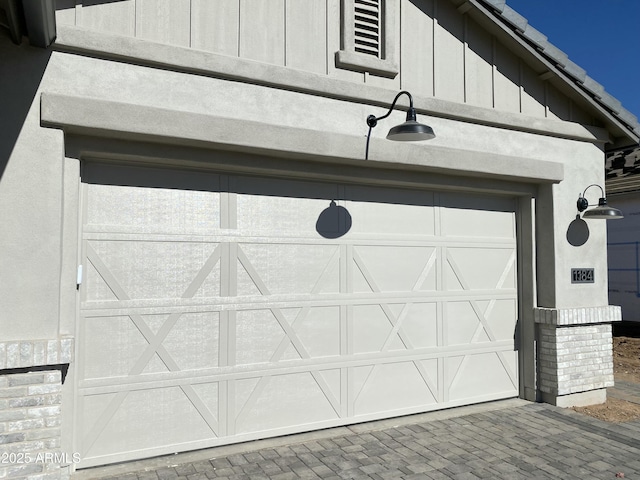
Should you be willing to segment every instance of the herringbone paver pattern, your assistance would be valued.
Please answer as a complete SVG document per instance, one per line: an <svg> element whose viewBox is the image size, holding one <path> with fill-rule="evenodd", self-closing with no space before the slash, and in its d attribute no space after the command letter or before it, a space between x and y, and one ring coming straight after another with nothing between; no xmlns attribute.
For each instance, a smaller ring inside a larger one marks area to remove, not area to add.
<svg viewBox="0 0 640 480"><path fill-rule="evenodd" d="M613 479L619 471L628 479L640 479L640 422L624 425L608 424L573 412L548 405L530 403L503 409L442 420L408 424L396 427L357 433L363 429L339 429L340 434L322 439L251 451L251 444L247 444L245 452L179 465L180 455L174 457L175 465L131 473L104 476L108 469L97 469L95 478L114 480L226 479L230 480L359 479L402 479L407 480L430 479ZM91 478L85 471L82 478Z"/></svg>

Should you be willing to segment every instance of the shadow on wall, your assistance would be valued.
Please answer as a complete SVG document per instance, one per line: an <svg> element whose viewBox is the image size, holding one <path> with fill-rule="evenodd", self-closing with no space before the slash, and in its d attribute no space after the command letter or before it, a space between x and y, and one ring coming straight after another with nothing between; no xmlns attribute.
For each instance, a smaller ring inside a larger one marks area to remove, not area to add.
<svg viewBox="0 0 640 480"><path fill-rule="evenodd" d="M322 211L316 223L316 230L323 238L333 239L341 237L349 231L352 225L352 218L347 209L341 206L337 206L335 201L332 200L329 207Z"/></svg>
<svg viewBox="0 0 640 480"><path fill-rule="evenodd" d="M34 101L35 97L51 55L51 50L28 46L26 41L21 45L13 44L8 33L0 28L0 94L2 98L2 104L0 116L0 180L1 180L30 108Z"/></svg>
<svg viewBox="0 0 640 480"><path fill-rule="evenodd" d="M566 236L568 243L574 246L582 246L588 241L590 234L588 226L585 220L583 220L578 214L575 219L571 222L567 230Z"/></svg>

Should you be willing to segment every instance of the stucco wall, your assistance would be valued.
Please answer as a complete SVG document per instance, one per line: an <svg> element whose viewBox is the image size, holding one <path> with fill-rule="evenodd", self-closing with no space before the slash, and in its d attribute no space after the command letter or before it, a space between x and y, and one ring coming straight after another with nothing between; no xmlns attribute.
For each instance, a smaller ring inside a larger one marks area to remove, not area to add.
<svg viewBox="0 0 640 480"><path fill-rule="evenodd" d="M575 306L599 306L608 304L607 289L606 222L602 220L584 220L577 218L576 201L587 186L596 183L604 186L604 173L602 167L602 156L597 147L573 144L565 162L565 181L552 186L553 231L555 248L555 293L546 292L542 286L539 298L539 305L546 307L567 308ZM571 284L571 268L594 268L595 280L594 284ZM598 204L599 189L590 189L586 194L590 204ZM549 221L546 211L537 217L538 226ZM551 254L546 247L541 247L538 255L543 259ZM540 272L539 285L546 283L546 277Z"/></svg>
<svg viewBox="0 0 640 480"><path fill-rule="evenodd" d="M40 128L39 97L41 83L51 52L23 45L19 47L11 43L8 37L0 36L0 62L4 73L0 79L3 102L2 114L0 118L0 223L3 232L0 239L0 328L3 340L40 339L56 338L58 333L60 264L60 224L62 213L61 190L61 169L63 154L63 134L58 131Z"/></svg>

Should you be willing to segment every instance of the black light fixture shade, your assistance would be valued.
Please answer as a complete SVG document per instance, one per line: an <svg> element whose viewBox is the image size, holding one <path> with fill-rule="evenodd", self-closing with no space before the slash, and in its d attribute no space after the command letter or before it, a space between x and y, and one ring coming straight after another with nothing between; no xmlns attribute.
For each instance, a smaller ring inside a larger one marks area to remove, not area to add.
<svg viewBox="0 0 640 480"><path fill-rule="evenodd" d="M580 195L577 201L577 208L579 212L584 212L582 217L588 219L604 219L608 220L613 219L619 219L624 218L622 212L618 209L608 206L606 199L604 195L604 191L600 185L592 184L585 189L582 195ZM596 186L601 189L602 197L599 198L598 205L591 209L587 210L590 205L585 197L587 189L594 186Z"/></svg>
<svg viewBox="0 0 640 480"><path fill-rule="evenodd" d="M416 117L416 111L413 105L413 100L411 94L406 91L401 91L395 97L389 110L385 115L378 117L370 114L367 118L367 124L369 128L367 137L366 152L365 158L368 159L368 153L371 130L376 126L378 121L383 119L389 116L393 110L398 99L401 95L406 94L409 98L410 105L407 114L405 122L401 124L391 128L386 138L395 141L421 141L435 138L435 134L433 130L430 126L417 122Z"/></svg>
<svg viewBox="0 0 640 480"><path fill-rule="evenodd" d="M390 130L386 138L395 141L419 141L433 139L435 135L431 127L414 121L407 121L390 129Z"/></svg>
<svg viewBox="0 0 640 480"><path fill-rule="evenodd" d="M386 138L395 141L417 141L428 140L435 138L435 134L430 126L416 122L416 113L414 108L411 106L407 112L406 121L401 124L391 128Z"/></svg>

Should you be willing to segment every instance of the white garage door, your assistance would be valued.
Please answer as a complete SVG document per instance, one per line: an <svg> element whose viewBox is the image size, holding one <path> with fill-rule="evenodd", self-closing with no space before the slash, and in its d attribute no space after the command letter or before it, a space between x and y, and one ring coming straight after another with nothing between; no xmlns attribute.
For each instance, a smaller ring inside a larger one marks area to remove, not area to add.
<svg viewBox="0 0 640 480"><path fill-rule="evenodd" d="M82 467L497 399L518 396L517 357L513 343L517 313L515 200L495 197L223 175L195 172L85 164L83 174L83 229L82 252L85 277L81 287L75 415L75 446L83 457Z"/></svg>

